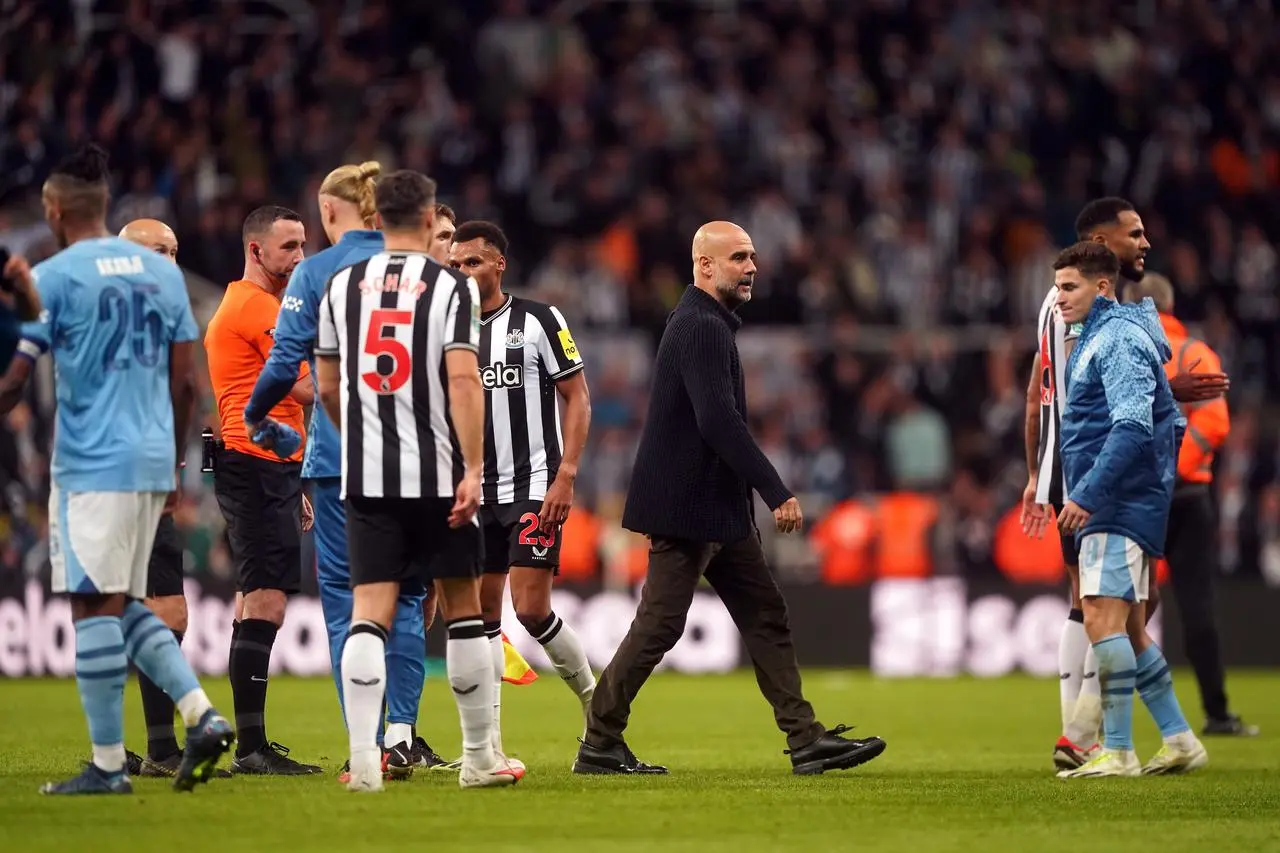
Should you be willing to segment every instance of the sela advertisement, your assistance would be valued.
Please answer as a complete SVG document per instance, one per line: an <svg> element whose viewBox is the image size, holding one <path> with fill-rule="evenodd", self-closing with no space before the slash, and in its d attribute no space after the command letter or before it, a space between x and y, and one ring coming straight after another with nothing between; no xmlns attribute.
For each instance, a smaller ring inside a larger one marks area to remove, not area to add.
<svg viewBox="0 0 1280 853"><path fill-rule="evenodd" d="M879 677L994 677L1015 673L1051 678L1056 675L1057 642L1068 607L1064 593L1056 588L1002 584L969 584L958 578L882 581L858 587L797 586L785 588L797 657L802 667L868 668ZM22 587L0 591L0 677L71 677L74 672L74 637L67 600L49 595L47 585L31 580ZM1280 590L1250 585L1223 584L1217 591L1221 643L1226 666L1280 666L1280 650L1270 632L1274 613L1280 611ZM688 674L724 673L751 665L736 628L719 599L709 591L697 591L681 639L662 662L661 668ZM553 609L578 632L594 669L606 666L630 626L641 590L620 591L565 584L553 591ZM233 598L229 590L208 588L191 578L185 583L190 625L182 649L199 674L214 676L226 674ZM272 657L272 673L322 677L329 672L328 647L318 598L304 594L293 597ZM1174 664L1186 664L1171 591L1166 589L1163 604L1149 627ZM536 669L551 669L541 647L520 628L508 601L504 624L507 636ZM443 657L445 639L439 619L428 638L428 655Z"/></svg>

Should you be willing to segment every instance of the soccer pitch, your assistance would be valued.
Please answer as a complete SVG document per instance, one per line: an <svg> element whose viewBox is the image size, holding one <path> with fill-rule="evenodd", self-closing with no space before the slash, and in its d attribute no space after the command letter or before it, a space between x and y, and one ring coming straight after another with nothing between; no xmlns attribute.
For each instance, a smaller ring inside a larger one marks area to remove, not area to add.
<svg viewBox="0 0 1280 853"><path fill-rule="evenodd" d="M36 793L40 783L73 775L88 751L86 730L73 681L9 681L0 692L0 837L5 849L28 851L230 851L442 849L631 851L900 850L905 851L1078 850L1280 850L1280 672L1233 673L1228 684L1234 706L1263 729L1259 739L1207 739L1212 764L1194 776L1066 782L1053 776L1050 754L1058 730L1056 682L1028 678L884 681L856 672L808 671L804 685L824 724L857 724L857 733L882 735L889 747L879 759L857 770L805 778L791 776L783 741L750 676L655 676L638 698L628 738L642 759L670 766L668 778L575 777L569 771L582 725L576 702L551 674L524 688L505 686L503 718L507 751L528 763L528 776L512 789L461 791L452 773L422 772L379 795L351 795L334 778L347 753L331 680L274 678L268 704L268 737L290 746L296 759L324 764L331 772L317 777L220 779L183 796L162 780L136 779L133 797L50 798ZM424 695L422 731L441 754L454 758L460 749L456 711L443 678L431 678ZM145 745L135 683L127 691L127 744L137 752ZM1158 735L1141 705L1137 706L1139 758L1148 758L1157 749ZM1177 673L1178 692L1196 725L1200 716L1189 671ZM224 679L206 682L215 702L230 716L230 690Z"/></svg>

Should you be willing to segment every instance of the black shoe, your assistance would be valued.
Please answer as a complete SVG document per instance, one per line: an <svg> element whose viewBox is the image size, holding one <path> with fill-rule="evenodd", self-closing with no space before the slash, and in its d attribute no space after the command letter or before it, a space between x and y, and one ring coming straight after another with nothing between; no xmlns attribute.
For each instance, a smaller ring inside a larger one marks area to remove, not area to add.
<svg viewBox="0 0 1280 853"><path fill-rule="evenodd" d="M125 774L131 777L142 775L143 758L132 751L126 750ZM82 769L89 766L93 765L92 759L81 761Z"/></svg>
<svg viewBox="0 0 1280 853"><path fill-rule="evenodd" d="M434 751L424 738L415 736L411 749L411 756L415 767L431 770L456 771L460 768L460 760L448 761Z"/></svg>
<svg viewBox="0 0 1280 853"><path fill-rule="evenodd" d="M1259 735L1259 728L1255 725L1246 724L1238 715L1229 715L1224 718L1207 720L1202 730L1202 736L1235 736L1251 737Z"/></svg>
<svg viewBox="0 0 1280 853"><path fill-rule="evenodd" d="M175 777L182 761L183 753L181 750L162 758L156 758L149 756L142 759L141 770L137 775L144 777L159 778L171 778ZM213 771L213 778L231 778L231 772L224 768L215 767Z"/></svg>
<svg viewBox="0 0 1280 853"><path fill-rule="evenodd" d="M316 765L302 764L288 757L289 749L277 743L271 742L261 747L256 751L244 756L238 756L232 761L231 770L233 774L262 775L284 775L288 776L317 774L322 772L322 768Z"/></svg>
<svg viewBox="0 0 1280 853"><path fill-rule="evenodd" d="M797 750L784 750L784 754L790 754L794 774L799 775L821 774L829 770L849 769L871 760L880 755L886 748L886 743L878 737L859 739L841 737L852 728L844 725L837 725L809 745Z"/></svg>
<svg viewBox="0 0 1280 853"><path fill-rule="evenodd" d="M581 745L572 769L574 774L595 775L665 775L669 770L663 766L647 764L639 760L624 742L607 749L599 749L588 744L585 740L579 739Z"/></svg>
<svg viewBox="0 0 1280 853"><path fill-rule="evenodd" d="M388 778L396 780L405 780L411 777L415 766L411 746L407 743L400 743L394 745L385 751L383 760L384 772Z"/></svg>

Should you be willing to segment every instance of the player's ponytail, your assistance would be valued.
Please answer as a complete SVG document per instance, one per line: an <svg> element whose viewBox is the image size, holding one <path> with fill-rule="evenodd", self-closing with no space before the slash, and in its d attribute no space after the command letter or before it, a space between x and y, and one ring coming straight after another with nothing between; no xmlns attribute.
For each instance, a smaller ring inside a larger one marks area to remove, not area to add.
<svg viewBox="0 0 1280 853"><path fill-rule="evenodd" d="M338 167L329 173L321 184L320 193L344 200L356 206L366 227L372 228L375 220L376 207L374 193L377 180L383 169L378 161L367 161L357 165L349 164Z"/></svg>

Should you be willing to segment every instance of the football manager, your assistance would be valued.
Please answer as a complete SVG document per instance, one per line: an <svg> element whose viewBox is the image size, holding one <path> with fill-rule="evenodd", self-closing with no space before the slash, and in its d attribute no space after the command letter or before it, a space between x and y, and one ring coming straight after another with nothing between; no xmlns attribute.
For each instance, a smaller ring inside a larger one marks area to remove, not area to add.
<svg viewBox="0 0 1280 853"><path fill-rule="evenodd" d="M719 595L743 637L761 689L788 744L793 772L802 775L854 767L879 755L886 747L881 738L847 738L848 726L825 729L804 697L784 600L766 562L753 514L753 489L772 508L777 529L783 533L799 532L803 521L800 506L748 431L743 370L734 336L741 323L734 310L750 300L758 259L749 234L730 222L710 222L698 229L692 244L693 280L669 318L658 348L647 417L635 461L623 519L625 527L650 537L649 568L639 606L628 632L600 679L590 707L588 724L573 769L580 774L665 774L667 768L640 762L623 739L633 700L662 658L681 637L696 587L703 575Z"/></svg>

